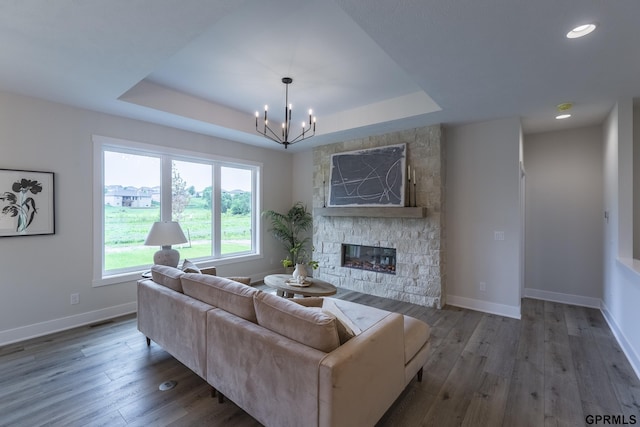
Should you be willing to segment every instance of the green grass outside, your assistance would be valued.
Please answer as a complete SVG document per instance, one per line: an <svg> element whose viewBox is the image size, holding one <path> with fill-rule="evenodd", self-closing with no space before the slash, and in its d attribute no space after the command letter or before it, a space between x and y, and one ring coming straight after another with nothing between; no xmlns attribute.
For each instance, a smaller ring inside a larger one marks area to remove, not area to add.
<svg viewBox="0 0 640 427"><path fill-rule="evenodd" d="M105 206L105 270L110 270L142 265L152 264L153 254L160 248L143 246L143 244L152 223L160 219L160 212L159 207L144 208L133 208ZM187 244L173 246L181 253L181 259L188 258L197 258L211 256L211 211L204 208L202 199L194 198L184 212L180 222L184 232L191 242L191 248ZM222 231L221 250L222 254L229 254L247 251L251 250L251 215L232 215L227 213L222 215L221 221Z"/></svg>

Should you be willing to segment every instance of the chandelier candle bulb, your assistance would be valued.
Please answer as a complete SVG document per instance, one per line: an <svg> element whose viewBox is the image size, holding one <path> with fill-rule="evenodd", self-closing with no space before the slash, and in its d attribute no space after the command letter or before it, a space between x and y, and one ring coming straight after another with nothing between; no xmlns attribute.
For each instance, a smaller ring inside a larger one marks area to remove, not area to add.
<svg viewBox="0 0 640 427"><path fill-rule="evenodd" d="M413 206L416 207L417 207L417 182L416 180L415 167L413 171L414 190Z"/></svg>

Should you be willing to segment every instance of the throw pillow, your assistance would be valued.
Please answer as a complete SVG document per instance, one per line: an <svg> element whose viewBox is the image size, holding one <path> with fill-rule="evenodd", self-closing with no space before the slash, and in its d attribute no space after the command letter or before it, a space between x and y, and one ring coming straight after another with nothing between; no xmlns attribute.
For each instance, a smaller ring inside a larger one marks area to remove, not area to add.
<svg viewBox="0 0 640 427"><path fill-rule="evenodd" d="M200 274L201 270L192 262L187 259L183 260L182 269L185 273L196 273Z"/></svg>
<svg viewBox="0 0 640 427"><path fill-rule="evenodd" d="M306 297L302 298L292 298L291 301L293 301L297 303L306 307L314 307L321 308L323 304L324 300L324 298L320 297Z"/></svg>
<svg viewBox="0 0 640 427"><path fill-rule="evenodd" d="M250 277L243 277L239 276L235 277L233 276L231 277L227 277L227 279L244 284L245 285L250 285L251 280Z"/></svg>
<svg viewBox="0 0 640 427"><path fill-rule="evenodd" d="M341 345L343 344L361 332L361 330L345 315L343 311L339 309L331 299L325 299L322 306L322 311L336 318L336 324Z"/></svg>

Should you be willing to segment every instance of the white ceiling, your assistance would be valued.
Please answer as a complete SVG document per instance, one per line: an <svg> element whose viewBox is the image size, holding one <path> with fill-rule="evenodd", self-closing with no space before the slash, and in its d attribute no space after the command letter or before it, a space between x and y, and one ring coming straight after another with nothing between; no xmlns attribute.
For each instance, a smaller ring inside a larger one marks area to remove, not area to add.
<svg viewBox="0 0 640 427"><path fill-rule="evenodd" d="M294 122L303 121L310 106L318 117L317 136L289 147L291 151L309 150L313 145L437 123L457 124L508 117L521 117L524 132L541 132L601 123L619 97L640 97L640 0L562 0L215 0L0 0L0 90L32 96L83 108L129 117L275 149L283 148L255 134L254 112L270 104L270 118L280 122L284 103L284 75L295 79L288 94L294 107ZM570 40L564 36L572 27L589 22L597 23L598 29L586 38ZM555 121L556 104L573 101L572 119Z"/></svg>

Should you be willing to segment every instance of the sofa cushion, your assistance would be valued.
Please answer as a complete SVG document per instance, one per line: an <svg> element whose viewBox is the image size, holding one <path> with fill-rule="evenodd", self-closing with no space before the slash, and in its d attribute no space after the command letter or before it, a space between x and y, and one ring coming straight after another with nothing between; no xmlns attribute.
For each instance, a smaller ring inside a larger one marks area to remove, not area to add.
<svg viewBox="0 0 640 427"><path fill-rule="evenodd" d="M220 308L226 311L256 324L257 320L253 300L253 296L260 292L256 289L222 277L192 273L185 273L181 278L183 290L185 294L216 307Z"/></svg>
<svg viewBox="0 0 640 427"><path fill-rule="evenodd" d="M164 286L181 293L183 292L181 281L181 277L185 273L179 269L170 266L158 265L152 265L151 270L152 280L157 283Z"/></svg>
<svg viewBox="0 0 640 427"><path fill-rule="evenodd" d="M352 328L357 335L362 331L367 330L380 321L385 318L391 313L388 311L373 307L349 301L341 300L335 298L325 297L325 304L328 304L329 301L333 302L342 313L349 319L352 324Z"/></svg>
<svg viewBox="0 0 640 427"><path fill-rule="evenodd" d="M405 358L405 364L409 362L418 352L422 347L430 338L430 326L424 322L409 316L404 316L404 336Z"/></svg>
<svg viewBox="0 0 640 427"><path fill-rule="evenodd" d="M341 346L356 335L361 332L331 300L326 300L320 297L308 297L306 298L295 298L289 299L303 306L313 308L319 310L336 319L336 326Z"/></svg>
<svg viewBox="0 0 640 427"><path fill-rule="evenodd" d="M183 260L182 269L185 273L202 273L200 269L191 261L187 259Z"/></svg>
<svg viewBox="0 0 640 427"><path fill-rule="evenodd" d="M255 296L254 301L258 324L272 331L308 346L324 352L330 352L339 347L340 343L335 319L320 310L302 306L291 301L265 292L261 292Z"/></svg>

